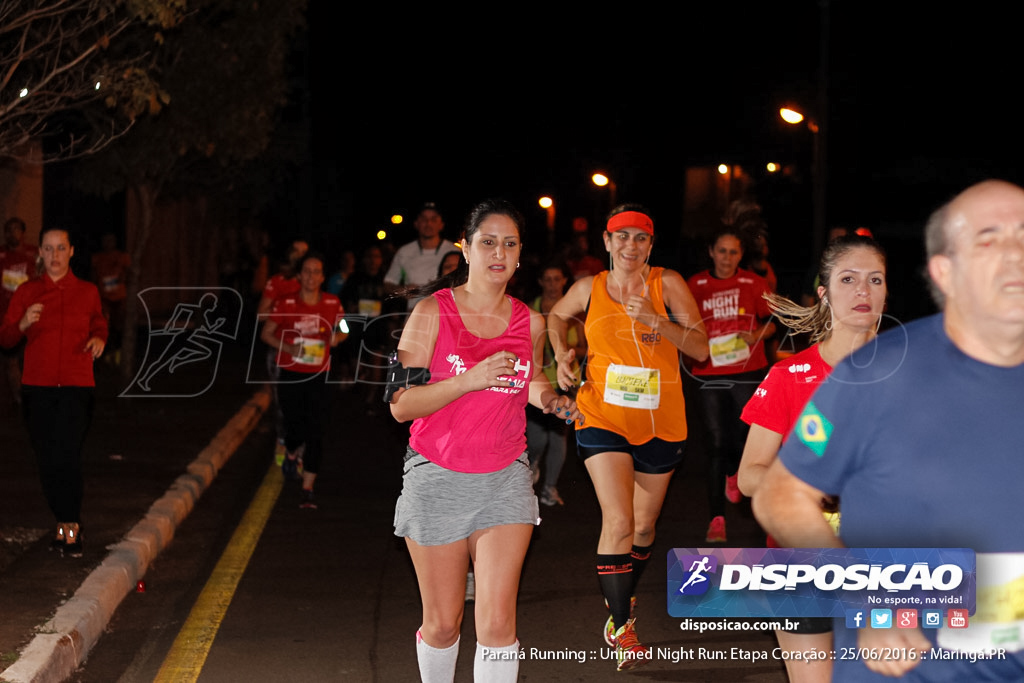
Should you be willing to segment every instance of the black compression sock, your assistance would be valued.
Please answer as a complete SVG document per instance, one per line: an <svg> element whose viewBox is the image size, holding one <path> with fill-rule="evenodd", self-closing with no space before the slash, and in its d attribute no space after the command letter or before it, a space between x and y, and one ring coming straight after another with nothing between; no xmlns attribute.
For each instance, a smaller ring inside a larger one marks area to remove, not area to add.
<svg viewBox="0 0 1024 683"><path fill-rule="evenodd" d="M632 562L629 554L618 554L614 555L598 554L597 559L597 572L601 589L610 609L616 629L621 627L629 620L630 602L633 580L633 571Z"/></svg>
<svg viewBox="0 0 1024 683"><path fill-rule="evenodd" d="M653 545L642 547L633 545L631 550L632 566L632 581L631 596L635 596L638 583L649 562Z"/></svg>

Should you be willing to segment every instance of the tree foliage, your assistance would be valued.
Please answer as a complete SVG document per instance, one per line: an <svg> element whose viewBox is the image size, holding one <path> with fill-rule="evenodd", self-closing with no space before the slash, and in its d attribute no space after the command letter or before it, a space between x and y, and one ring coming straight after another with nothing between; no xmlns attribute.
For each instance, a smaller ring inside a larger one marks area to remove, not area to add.
<svg viewBox="0 0 1024 683"><path fill-rule="evenodd" d="M175 194L213 188L220 192L237 188L252 177L252 164L265 159L274 137L282 135L281 115L293 93L289 78L294 39L304 20L305 0L191 0L187 19L163 34L163 42L153 66L171 102L157 114L140 117L132 131L101 152L80 164L77 186L87 191L106 196L133 186L148 184L160 194Z"/></svg>
<svg viewBox="0 0 1024 683"><path fill-rule="evenodd" d="M169 99L155 78L152 68L153 48L159 46L163 31L178 26L185 14L185 0L6 0L0 4L0 158L17 156L30 139L41 138L47 142L45 160L72 158L98 151L132 127L141 115L156 113Z"/></svg>
<svg viewBox="0 0 1024 683"><path fill-rule="evenodd" d="M290 78L295 45L304 23L306 0L190 0L188 16L173 28L162 33L162 46L153 52L152 70L169 96L169 104L158 112L141 116L131 130L95 154L74 162L75 187L85 192L107 197L125 190L139 199L138 225L128 225L128 245L132 259L125 327L136 331L137 303L140 270L158 202L179 197L216 197L221 210L229 206L255 212L273 195L273 174L298 159L281 153L283 149L294 153L304 149L304 136L294 134L295 129L280 125L293 90ZM128 333L123 341L122 368L127 377L134 369L136 335ZM135 32L139 46L145 35Z"/></svg>

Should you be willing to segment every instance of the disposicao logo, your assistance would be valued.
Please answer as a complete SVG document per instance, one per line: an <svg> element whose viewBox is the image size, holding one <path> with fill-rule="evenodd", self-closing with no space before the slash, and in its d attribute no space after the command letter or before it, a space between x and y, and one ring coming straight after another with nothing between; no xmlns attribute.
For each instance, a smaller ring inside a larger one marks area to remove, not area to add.
<svg viewBox="0 0 1024 683"><path fill-rule="evenodd" d="M717 558L711 555L692 555L680 558L684 567L688 567L683 582L677 592L683 595L702 595L706 593L711 584L708 575L717 572Z"/></svg>
<svg viewBox="0 0 1024 683"><path fill-rule="evenodd" d="M810 617L859 616L863 624L854 627L893 628L898 614L915 622L920 610L959 607L967 616L975 610L977 577L975 554L971 549L870 548L674 548L667 555L668 614L676 617ZM879 615L889 613L888 620L879 621Z"/></svg>

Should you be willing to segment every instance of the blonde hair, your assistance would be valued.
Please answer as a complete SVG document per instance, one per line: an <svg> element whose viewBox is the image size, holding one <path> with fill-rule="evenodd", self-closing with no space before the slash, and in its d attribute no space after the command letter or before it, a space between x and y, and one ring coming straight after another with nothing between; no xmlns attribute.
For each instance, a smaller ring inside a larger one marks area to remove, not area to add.
<svg viewBox="0 0 1024 683"><path fill-rule="evenodd" d="M770 310L787 327L798 333L810 333L812 344L827 340L832 334L832 312L825 298L820 298L815 305L807 307L798 304L785 297L772 293L767 293L763 296L768 302ZM885 251L874 239L866 236L851 234L838 237L828 244L820 260L818 276L819 281L826 291L827 296L832 274L840 259L849 252L858 248L866 248L874 251L880 258L884 267L887 261Z"/></svg>

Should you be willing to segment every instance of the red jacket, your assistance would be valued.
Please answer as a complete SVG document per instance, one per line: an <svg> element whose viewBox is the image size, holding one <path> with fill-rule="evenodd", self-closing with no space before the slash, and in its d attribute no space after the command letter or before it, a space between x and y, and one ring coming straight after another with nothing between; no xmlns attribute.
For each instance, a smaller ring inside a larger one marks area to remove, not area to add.
<svg viewBox="0 0 1024 683"><path fill-rule="evenodd" d="M0 345L10 349L26 336L22 384L36 386L94 386L93 358L85 348L87 341L94 336L106 341L108 332L107 322L102 313L98 290L95 285L78 279L70 271L56 283L46 274L23 283L14 293L0 327ZM27 328L24 335L17 326L28 307L36 303L42 303L44 307L39 320Z"/></svg>

